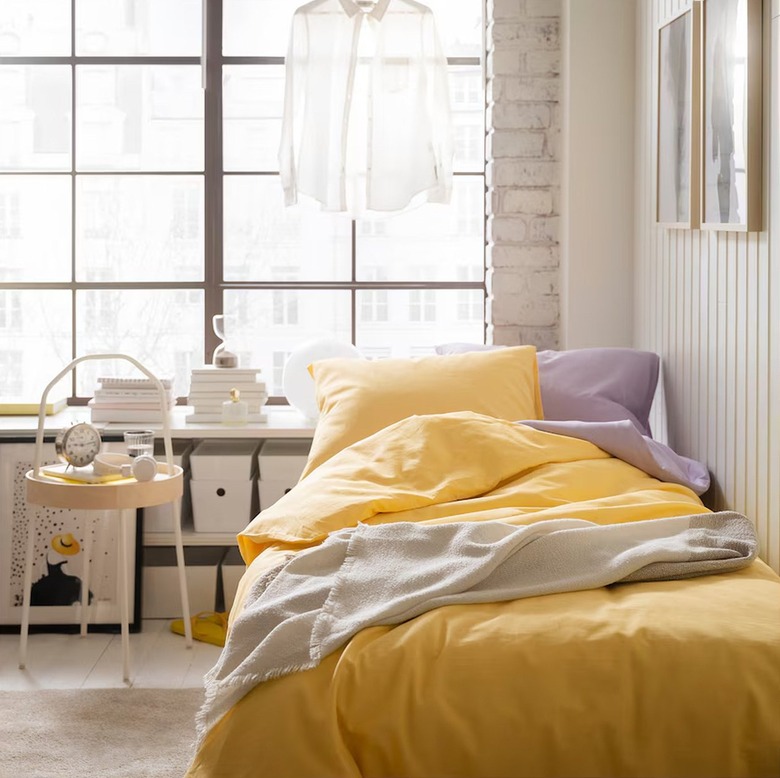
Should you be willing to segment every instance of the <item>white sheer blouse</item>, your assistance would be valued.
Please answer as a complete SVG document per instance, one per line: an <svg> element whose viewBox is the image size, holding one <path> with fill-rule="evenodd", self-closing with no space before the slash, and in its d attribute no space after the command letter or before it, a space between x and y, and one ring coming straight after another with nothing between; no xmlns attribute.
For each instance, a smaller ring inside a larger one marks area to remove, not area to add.
<svg viewBox="0 0 780 778"><path fill-rule="evenodd" d="M349 0L315 0L295 10L286 65L285 99L279 160L286 205L297 203L299 194L311 196L326 210L347 212L354 216L400 210L423 201L448 203L451 194L453 149L446 60L440 47L431 10L413 0L378 0L374 3Z"/></svg>

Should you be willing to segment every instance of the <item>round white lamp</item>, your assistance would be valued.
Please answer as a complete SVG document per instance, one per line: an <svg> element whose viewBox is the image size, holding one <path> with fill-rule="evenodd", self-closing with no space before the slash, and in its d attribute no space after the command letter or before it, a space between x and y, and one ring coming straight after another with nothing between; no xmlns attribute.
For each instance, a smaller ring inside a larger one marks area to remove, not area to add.
<svg viewBox="0 0 780 778"><path fill-rule="evenodd" d="M288 402L308 420L316 421L319 415L319 410L316 398L314 381L308 371L308 366L318 360L340 357L349 358L363 358L357 348L351 343L323 338L306 341L298 346L292 351L285 364L283 374L283 390Z"/></svg>

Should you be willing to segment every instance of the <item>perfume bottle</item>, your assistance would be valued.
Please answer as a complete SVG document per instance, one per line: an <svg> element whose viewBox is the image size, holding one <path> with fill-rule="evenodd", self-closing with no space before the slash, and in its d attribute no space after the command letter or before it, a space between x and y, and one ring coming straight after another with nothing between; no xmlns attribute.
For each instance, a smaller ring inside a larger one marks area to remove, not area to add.
<svg viewBox="0 0 780 778"><path fill-rule="evenodd" d="M212 356L212 363L215 367L222 368L236 368L238 365L238 358L236 354L229 350L223 341L215 349ZM212 317L212 324L215 335L225 342L225 315L219 314Z"/></svg>
<svg viewBox="0 0 780 778"><path fill-rule="evenodd" d="M248 417L248 403L240 399L240 391L236 388L230 389L230 399L222 403L222 423L228 425L243 425L247 423Z"/></svg>

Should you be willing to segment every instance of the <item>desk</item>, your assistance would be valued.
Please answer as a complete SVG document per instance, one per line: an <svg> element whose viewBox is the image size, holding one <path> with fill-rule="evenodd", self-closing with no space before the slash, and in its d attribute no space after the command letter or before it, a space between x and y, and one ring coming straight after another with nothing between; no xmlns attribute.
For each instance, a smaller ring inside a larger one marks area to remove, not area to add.
<svg viewBox="0 0 780 778"><path fill-rule="evenodd" d="M315 428L295 410L287 406L265 406L263 410L268 419L263 423L253 423L242 426L230 426L218 424L193 424L185 422L185 416L194 410L189 406L177 406L169 413L171 437L175 439L236 438L311 438ZM37 416L0 416L0 442L28 442L34 440L38 421ZM90 421L90 410L85 406L70 406L58 413L46 417L44 430L47 438L53 438L60 429L80 421ZM105 440L121 440L125 430L142 428L154 430L157 438L162 438L162 427L160 423L119 422L105 423L97 422L92 425L100 430Z"/></svg>

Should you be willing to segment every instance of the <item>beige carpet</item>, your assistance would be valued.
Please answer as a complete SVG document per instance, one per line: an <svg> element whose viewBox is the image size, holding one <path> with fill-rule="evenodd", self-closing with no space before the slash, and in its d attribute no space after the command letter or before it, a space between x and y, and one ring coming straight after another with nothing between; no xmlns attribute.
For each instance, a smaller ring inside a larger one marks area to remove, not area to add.
<svg viewBox="0 0 780 778"><path fill-rule="evenodd" d="M201 689L120 689L51 690L0 692L0 778L181 778L189 763L194 735L194 716L204 697Z"/></svg>

